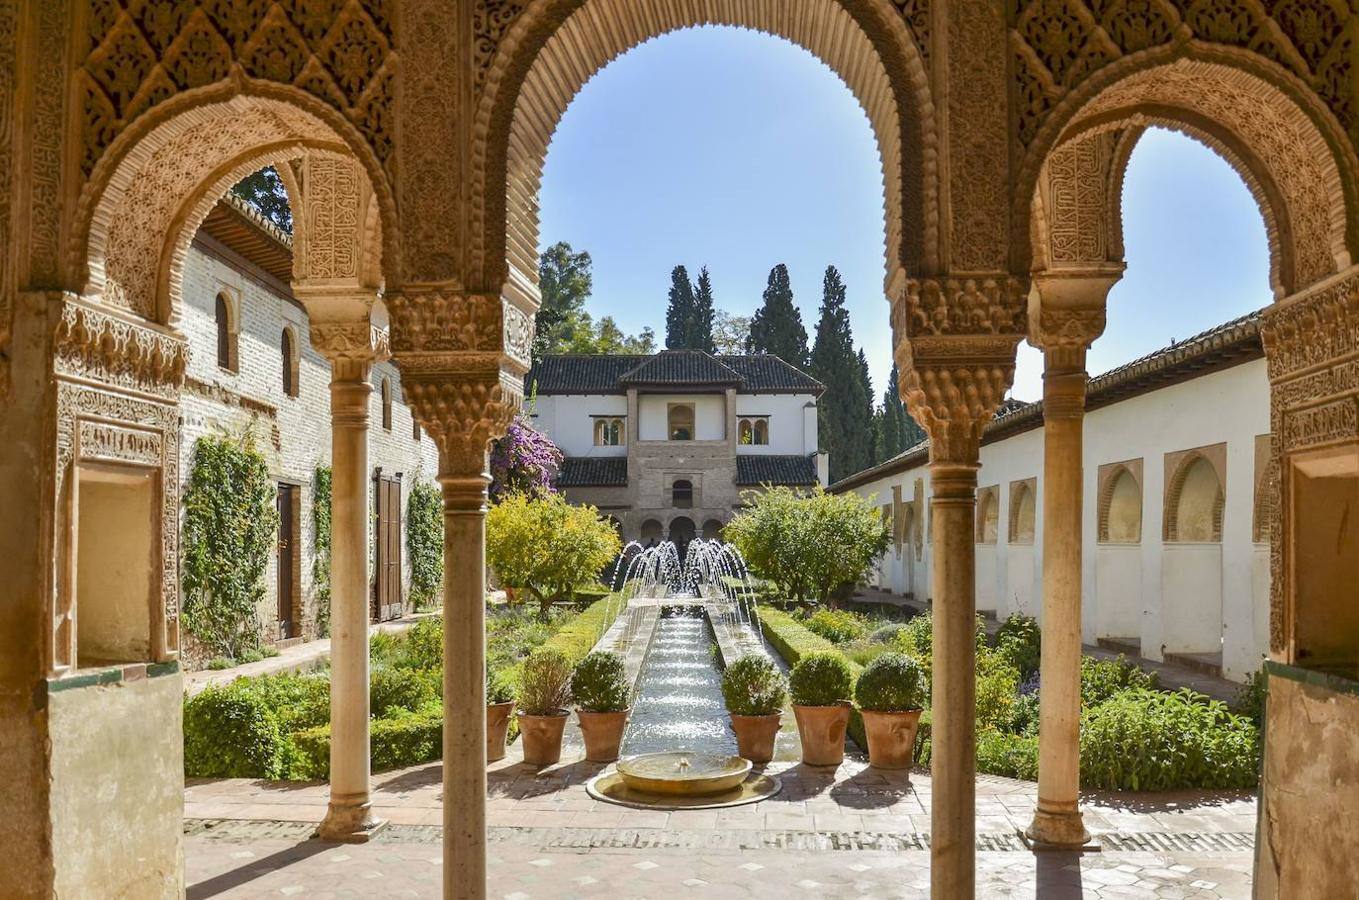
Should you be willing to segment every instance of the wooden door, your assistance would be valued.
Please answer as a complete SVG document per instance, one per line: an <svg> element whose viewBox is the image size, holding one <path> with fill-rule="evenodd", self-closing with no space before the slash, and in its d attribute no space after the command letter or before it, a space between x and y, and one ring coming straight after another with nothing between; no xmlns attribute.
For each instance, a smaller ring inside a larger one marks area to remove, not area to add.
<svg viewBox="0 0 1359 900"><path fill-rule="evenodd" d="M375 583L373 610L373 619L377 621L399 618L403 613L403 600L401 528L401 476L384 476L379 469L375 476L375 502L377 515L376 534Z"/></svg>
<svg viewBox="0 0 1359 900"><path fill-rule="evenodd" d="M294 507L297 486L279 483L277 493L277 509L279 517L277 544L277 603L280 640L296 637L299 633L296 611L296 551L299 546L298 522Z"/></svg>

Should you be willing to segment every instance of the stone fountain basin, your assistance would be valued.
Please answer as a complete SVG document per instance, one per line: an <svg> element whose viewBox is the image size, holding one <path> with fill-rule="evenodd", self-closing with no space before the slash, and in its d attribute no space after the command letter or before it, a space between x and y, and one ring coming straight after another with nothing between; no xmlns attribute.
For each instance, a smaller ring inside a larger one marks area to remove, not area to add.
<svg viewBox="0 0 1359 900"><path fill-rule="evenodd" d="M629 788L643 793L688 796L704 796L729 791L740 785L751 772L752 763L742 757L672 751L626 757L617 763L615 770Z"/></svg>

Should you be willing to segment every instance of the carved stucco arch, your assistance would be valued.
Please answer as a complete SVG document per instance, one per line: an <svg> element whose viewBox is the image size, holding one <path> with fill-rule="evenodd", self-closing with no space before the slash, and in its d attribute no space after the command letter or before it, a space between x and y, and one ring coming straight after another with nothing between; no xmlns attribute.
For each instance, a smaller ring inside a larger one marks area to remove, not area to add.
<svg viewBox="0 0 1359 900"><path fill-rule="evenodd" d="M486 206L473 209L472 273L480 274L487 289L496 289L508 279L531 293L537 280L538 192L548 145L566 108L586 82L615 58L643 42L686 27L717 25L741 27L781 37L811 52L843 80L862 106L874 131L883 168L887 232L885 285L903 268L912 273L935 268L938 222L935 176L936 135L925 62L899 5L880 0L852 3L845 0L539 0L517 17L500 42L481 87L474 129L472 197Z"/></svg>
<svg viewBox="0 0 1359 900"><path fill-rule="evenodd" d="M1346 135L1321 101L1295 78L1263 61L1252 63L1250 53L1193 46L1191 53L1154 50L1128 56L1078 85L1053 112L1026 151L1017 184L1015 234L1019 263L1025 267L1042 264L1035 245L1043 231L1034 225L1035 203L1049 158L1071 144L1105 132L1159 125L1186 133L1218 152L1239 174L1259 204L1270 241L1272 286L1277 297L1287 296L1348 266L1354 257L1356 225L1346 211L1355 207L1355 174L1359 168ZM1121 179L1127 155L1117 159L1111 178Z"/></svg>
<svg viewBox="0 0 1359 900"><path fill-rule="evenodd" d="M352 161L372 202L359 211L363 232L362 267L371 279L374 267L393 271L396 244L395 215L391 191L377 161L354 131L318 102L288 87L271 86L259 93L234 92L240 85L226 85L183 94L154 108L118 137L93 171L82 192L68 250L68 264L84 294L135 316L168 325L178 315L182 265L194 232L215 203L239 179L267 165L283 166L308 154ZM302 210L285 172L294 211Z"/></svg>

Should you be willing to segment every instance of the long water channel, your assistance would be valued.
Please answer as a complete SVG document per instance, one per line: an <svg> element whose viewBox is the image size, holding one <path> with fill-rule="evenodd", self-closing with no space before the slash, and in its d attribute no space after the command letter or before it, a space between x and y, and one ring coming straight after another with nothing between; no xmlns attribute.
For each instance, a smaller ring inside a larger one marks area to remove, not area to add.
<svg viewBox="0 0 1359 900"><path fill-rule="evenodd" d="M715 644L702 608L690 606L664 609L640 676L638 693L623 744L623 751L626 755L677 750L688 750L720 754L736 754L736 745L720 690L720 671L714 655Z"/></svg>

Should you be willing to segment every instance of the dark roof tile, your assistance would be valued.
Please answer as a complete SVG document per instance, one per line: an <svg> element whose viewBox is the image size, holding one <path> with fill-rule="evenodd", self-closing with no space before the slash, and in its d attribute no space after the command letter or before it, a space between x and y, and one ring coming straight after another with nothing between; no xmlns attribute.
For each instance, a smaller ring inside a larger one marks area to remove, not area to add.
<svg viewBox="0 0 1359 900"><path fill-rule="evenodd" d="M818 483L815 455L743 455L736 456L737 468L735 483L739 486L775 485L808 486Z"/></svg>
<svg viewBox="0 0 1359 900"><path fill-rule="evenodd" d="M697 350L666 350L649 357L620 377L619 382L625 386L642 385L722 385L739 386L743 384L742 376L731 367L719 361L708 353Z"/></svg>
<svg viewBox="0 0 1359 900"><path fill-rule="evenodd" d="M825 387L799 369L772 355L712 355L701 351L677 350L648 355L625 354L615 355L548 355L539 359L524 379L526 390L545 395L568 394L622 394L631 386L733 386L744 393L808 393L820 396Z"/></svg>
<svg viewBox="0 0 1359 900"><path fill-rule="evenodd" d="M584 487L623 486L627 485L627 458L620 457L568 457L563 460L556 483L558 487Z"/></svg>

